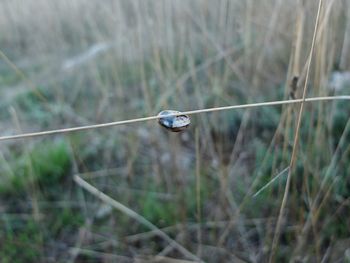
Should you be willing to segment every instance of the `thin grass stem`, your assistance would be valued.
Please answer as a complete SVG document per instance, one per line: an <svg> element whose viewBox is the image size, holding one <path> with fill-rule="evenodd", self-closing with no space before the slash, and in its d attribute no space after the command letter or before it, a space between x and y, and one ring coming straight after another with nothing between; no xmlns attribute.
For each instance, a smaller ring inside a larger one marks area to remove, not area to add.
<svg viewBox="0 0 350 263"><path fill-rule="evenodd" d="M327 101L342 100L350 100L350 95L346 95L342 96L335 96L315 97L304 99L284 100L265 102L245 104L235 105L220 107L202 109L182 112L178 114L170 114L167 116L175 116L184 114L188 115L192 115L196 114L214 112L228 110L240 109L244 109L257 107L272 106L289 104L293 104L303 102ZM107 123L97 124L67 128L37 132L29 133L18 134L16 135L0 136L0 141L12 140L17 139L33 137L52 135L57 134L61 134L94 129L103 128L121 125L125 125L140 122L142 122L159 119L159 116L151 116L149 117L137 118L133 119L111 122Z"/></svg>

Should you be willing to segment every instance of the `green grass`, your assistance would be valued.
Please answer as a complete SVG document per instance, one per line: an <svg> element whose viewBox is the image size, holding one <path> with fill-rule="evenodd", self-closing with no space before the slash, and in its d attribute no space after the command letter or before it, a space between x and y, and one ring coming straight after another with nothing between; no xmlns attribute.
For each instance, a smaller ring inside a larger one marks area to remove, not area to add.
<svg viewBox="0 0 350 263"><path fill-rule="evenodd" d="M70 157L67 145L62 139L56 142L46 142L35 145L33 149L27 152L18 154L12 157L12 161L6 165L11 166L10 171L2 174L2 179L0 185L0 192L9 194L24 191L30 184L39 184L43 189L48 188L57 184L65 177L69 174L70 164Z"/></svg>
<svg viewBox="0 0 350 263"><path fill-rule="evenodd" d="M6 231L2 230L0 232L1 241L0 242L0 251L1 261L8 263L13 262L17 263L32 262L36 262L41 260L43 255L42 255L41 251L43 244L43 232L41 224L32 220L26 222L15 228L10 231Z"/></svg>

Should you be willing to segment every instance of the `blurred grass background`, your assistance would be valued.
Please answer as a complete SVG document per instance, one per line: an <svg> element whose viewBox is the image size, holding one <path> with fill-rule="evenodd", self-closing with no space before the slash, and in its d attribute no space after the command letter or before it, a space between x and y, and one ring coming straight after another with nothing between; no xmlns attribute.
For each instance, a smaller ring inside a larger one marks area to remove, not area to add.
<svg viewBox="0 0 350 263"><path fill-rule="evenodd" d="M171 134L152 122L32 139L2 142L0 150L0 262L176 262L187 258L151 231L83 190L73 182L72 175L82 173L93 186L145 217L205 262L267 262L285 185L285 175L256 197L251 196L289 165L298 106L293 105L205 114L193 116L191 127L183 133ZM0 134L3 135L107 122L158 114L162 109L187 110L252 102L289 99L292 79L296 75L299 80L294 96L299 97L305 78L305 65L309 54L318 1L266 0L262 1L210 0L175 1L72 0L0 0ZM275 262L348 262L350 258L350 130L350 106L348 102L319 102L306 105L302 124L297 166L293 174L291 191ZM308 96L350 94L350 2L346 0L324 1L312 67ZM196 175L200 177L200 203L198 208L196 192Z"/></svg>

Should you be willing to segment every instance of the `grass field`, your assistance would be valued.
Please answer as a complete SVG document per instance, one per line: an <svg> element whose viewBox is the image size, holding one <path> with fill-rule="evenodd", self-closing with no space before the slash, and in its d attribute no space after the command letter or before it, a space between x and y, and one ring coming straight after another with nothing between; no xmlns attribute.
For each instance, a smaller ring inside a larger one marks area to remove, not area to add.
<svg viewBox="0 0 350 263"><path fill-rule="evenodd" d="M57 135L0 142L0 262L346 262L350 261L350 103L344 100L306 103L300 115L300 103L286 105L224 111L192 115L189 129L180 133L171 133L152 121ZM94 124L155 115L166 109L183 111L249 103L302 98L305 86L307 97L350 95L350 0L324 0L319 11L318 1L268 0L257 1L225 0L162 0L156 1L128 0L0 0L0 136ZM280 212L285 190L289 190L284 209ZM299 115L301 120L297 144L295 138ZM295 158L288 183L289 166L291 158ZM308 62L313 54L308 74ZM315 26L318 10L319 23ZM316 36L311 50L315 28Z"/></svg>

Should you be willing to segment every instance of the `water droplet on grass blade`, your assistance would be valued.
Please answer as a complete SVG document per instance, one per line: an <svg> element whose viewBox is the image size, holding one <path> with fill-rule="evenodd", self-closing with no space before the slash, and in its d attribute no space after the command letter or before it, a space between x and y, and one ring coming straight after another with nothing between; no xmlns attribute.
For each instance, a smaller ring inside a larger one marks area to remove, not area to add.
<svg viewBox="0 0 350 263"><path fill-rule="evenodd" d="M173 132L178 132L182 131L187 128L190 124L190 120L189 116L182 114L178 111L170 110L163 110L165 111L161 111L158 115L160 117L159 120L159 124L169 130ZM174 114L179 114L175 117ZM169 115L174 115L172 116L167 116Z"/></svg>

